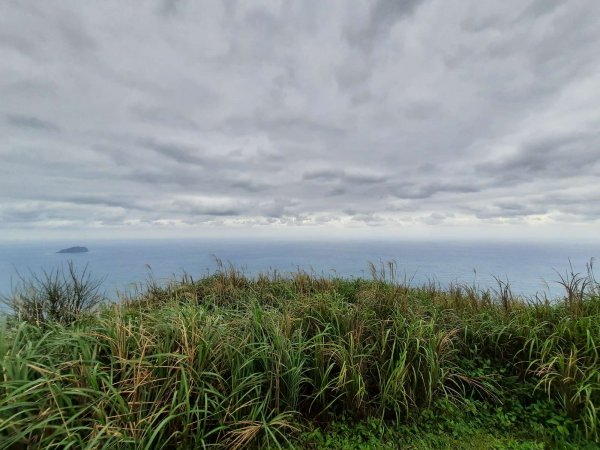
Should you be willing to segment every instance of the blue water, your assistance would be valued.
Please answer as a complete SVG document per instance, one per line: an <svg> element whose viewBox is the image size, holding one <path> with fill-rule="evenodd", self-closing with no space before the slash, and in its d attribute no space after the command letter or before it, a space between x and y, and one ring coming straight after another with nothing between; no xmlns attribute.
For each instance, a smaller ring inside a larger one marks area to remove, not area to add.
<svg viewBox="0 0 600 450"><path fill-rule="evenodd" d="M585 272L587 262L593 257L600 255L600 244L542 244L462 242L343 241L279 241L263 239L208 239L204 240L142 240L116 241L0 243L0 295L9 295L12 285L18 282L18 273L26 277L32 271L51 270L71 260L80 268L88 264L88 269L95 278L104 278L103 289L110 298L117 299L119 292L131 290L134 284L146 280L150 275L159 280L165 280L184 271L196 277L216 269L214 254L225 262L230 262L250 275L273 269L283 272L292 272L301 269L329 276L370 277L368 262L396 261L400 278L409 280L415 286L433 279L445 287L452 282L474 283L483 288L495 287L493 274L509 280L515 293L527 296L544 291L555 297L561 294L560 288L554 281L569 268L569 258L576 271ZM86 245L90 251L84 254L57 254L57 250L75 245Z"/></svg>

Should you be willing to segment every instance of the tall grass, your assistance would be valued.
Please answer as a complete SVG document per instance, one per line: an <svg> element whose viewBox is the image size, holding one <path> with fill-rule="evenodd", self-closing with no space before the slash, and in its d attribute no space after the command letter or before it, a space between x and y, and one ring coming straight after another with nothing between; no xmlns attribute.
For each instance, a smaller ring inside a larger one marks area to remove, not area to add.
<svg viewBox="0 0 600 450"><path fill-rule="evenodd" d="M597 346L600 342L600 300L594 279L588 276L585 289L580 295L582 283L568 279L579 274L565 274L565 303L527 302L514 297L507 282L499 280L497 294L462 285L444 291L432 283L416 288L397 278L394 266L372 267L373 281L316 277L302 272L286 278L275 272L250 279L231 267L223 266L214 274L195 280L187 275L164 286L152 282L119 304L103 307L96 315L65 324L49 320L42 326L28 321L10 321L0 330L0 447L17 449L112 448L126 449L225 448L280 448L290 446L296 433L311 422L324 423L342 414L360 420L373 416L389 422L404 422L442 398L458 403L473 398L500 406L507 393L526 385L535 387L522 400L532 402L535 395L549 395L589 440L599 442L600 372Z"/></svg>
<svg viewBox="0 0 600 450"><path fill-rule="evenodd" d="M73 262L68 261L66 268L62 266L58 269L43 272L39 274L31 272L28 279L18 273L18 283L13 289L11 295L0 297L0 302L8 306L14 313L18 320L37 324L42 326L48 323L59 323L68 324L80 318L83 314L92 312L104 299L104 295L100 291L102 280L93 278L89 272L86 265L81 271L76 268Z"/></svg>

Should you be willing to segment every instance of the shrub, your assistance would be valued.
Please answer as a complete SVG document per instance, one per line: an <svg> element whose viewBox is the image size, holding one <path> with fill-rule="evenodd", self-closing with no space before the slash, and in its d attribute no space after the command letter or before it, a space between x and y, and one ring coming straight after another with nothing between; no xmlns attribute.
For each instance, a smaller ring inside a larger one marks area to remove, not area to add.
<svg viewBox="0 0 600 450"><path fill-rule="evenodd" d="M79 272L72 261L68 261L66 271L64 266L50 271L44 271L40 274L30 272L30 278L26 279L18 273L19 283L8 296L2 296L1 301L9 307L13 316L19 320L40 325L46 325L50 323L70 324L83 314L93 311L96 306L103 301L104 296L100 291L102 281L91 277L87 265Z"/></svg>

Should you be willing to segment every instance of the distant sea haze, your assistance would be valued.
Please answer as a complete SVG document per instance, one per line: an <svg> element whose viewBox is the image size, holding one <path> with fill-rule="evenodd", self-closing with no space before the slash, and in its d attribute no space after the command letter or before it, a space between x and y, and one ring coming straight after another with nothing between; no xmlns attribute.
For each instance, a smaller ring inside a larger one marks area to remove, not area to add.
<svg viewBox="0 0 600 450"><path fill-rule="evenodd" d="M496 287L494 276L510 281L514 293L528 297L544 290L551 298L562 295L560 286L555 282L572 266L576 272L586 273L586 262L600 254L600 244L541 244L466 242L414 242L392 241L292 241L256 239L207 239L203 240L157 240L50 242L10 243L0 244L0 294L8 294L20 275L27 278L31 271L37 273L57 268L72 260L79 269L87 265L92 277L104 279L103 288L109 298L117 299L117 291L124 292L151 276L160 281L165 281L185 271L195 278L216 270L215 256L252 276L273 269L283 274L302 270L329 277L337 276L371 278L368 263L395 261L399 278L417 286L434 280L443 287L455 282L477 285L483 289ZM56 253L60 250L72 246L86 246L90 252L74 254Z"/></svg>

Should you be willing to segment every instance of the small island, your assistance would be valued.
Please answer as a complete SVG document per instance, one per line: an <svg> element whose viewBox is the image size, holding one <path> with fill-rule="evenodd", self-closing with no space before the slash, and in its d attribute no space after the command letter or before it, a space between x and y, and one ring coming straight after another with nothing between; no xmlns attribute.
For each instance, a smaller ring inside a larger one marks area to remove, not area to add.
<svg viewBox="0 0 600 450"><path fill-rule="evenodd" d="M56 253L85 253L89 251L87 247L79 246L73 246L75 247L70 247L59 251Z"/></svg>

